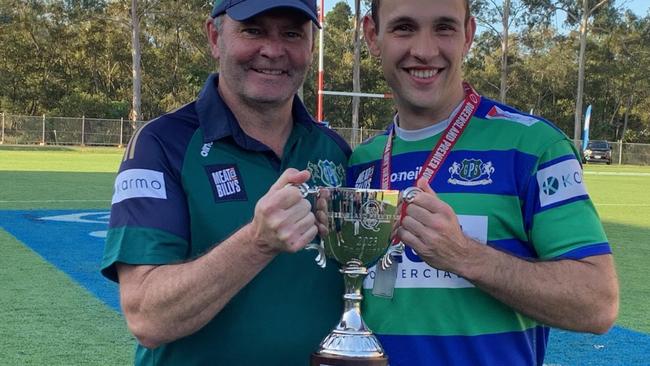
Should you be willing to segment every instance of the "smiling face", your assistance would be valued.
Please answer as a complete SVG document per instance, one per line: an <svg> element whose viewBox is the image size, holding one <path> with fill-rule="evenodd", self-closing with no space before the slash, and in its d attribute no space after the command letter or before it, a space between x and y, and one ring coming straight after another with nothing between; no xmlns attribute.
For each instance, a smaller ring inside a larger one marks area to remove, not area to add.
<svg viewBox="0 0 650 366"><path fill-rule="evenodd" d="M220 71L219 76L219 91L228 104L243 104L255 106L260 104L279 105L290 104L294 95L304 80L312 59L313 42L311 22L301 12L282 10L269 11L242 22L237 21L225 15L219 31L209 22L208 33L213 57L219 60Z"/></svg>
<svg viewBox="0 0 650 366"><path fill-rule="evenodd" d="M426 118L432 123L446 119L454 108L462 101L464 94L462 84L462 62L471 45L476 26L473 18L466 19L465 0L382 0L378 16L379 24L375 24L372 17L364 17L364 33L371 53L375 56L380 57L385 78L393 91L401 121L403 116L412 116L419 119Z"/></svg>

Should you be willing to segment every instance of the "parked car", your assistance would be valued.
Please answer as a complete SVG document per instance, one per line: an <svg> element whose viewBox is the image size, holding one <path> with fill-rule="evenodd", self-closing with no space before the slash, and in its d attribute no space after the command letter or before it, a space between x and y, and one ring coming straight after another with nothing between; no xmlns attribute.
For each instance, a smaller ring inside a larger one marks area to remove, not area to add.
<svg viewBox="0 0 650 366"><path fill-rule="evenodd" d="M603 140L592 140L588 142L588 143L584 153L583 163L593 162L597 161L604 162L609 165L612 161L611 150L611 145L607 141Z"/></svg>

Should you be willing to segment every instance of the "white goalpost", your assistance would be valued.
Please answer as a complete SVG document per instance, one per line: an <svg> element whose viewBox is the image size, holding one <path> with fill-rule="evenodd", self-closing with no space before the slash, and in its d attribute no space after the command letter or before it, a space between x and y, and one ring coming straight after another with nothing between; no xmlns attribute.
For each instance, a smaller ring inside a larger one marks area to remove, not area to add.
<svg viewBox="0 0 650 366"><path fill-rule="evenodd" d="M325 22L325 15L324 0L320 0L319 22L321 26L319 33L319 43L318 66L318 81L317 104L317 119L320 123L324 121L323 96L326 95L339 96L373 98L392 99L392 94L388 93L381 94L375 93L352 92L338 91L328 91L324 90L324 34L326 25Z"/></svg>

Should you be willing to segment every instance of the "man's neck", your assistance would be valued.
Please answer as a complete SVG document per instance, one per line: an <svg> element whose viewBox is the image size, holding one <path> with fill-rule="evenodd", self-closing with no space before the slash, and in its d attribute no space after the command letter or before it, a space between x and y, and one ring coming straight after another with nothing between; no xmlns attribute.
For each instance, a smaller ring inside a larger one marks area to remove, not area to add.
<svg viewBox="0 0 650 366"><path fill-rule="evenodd" d="M249 136L257 140L271 148L277 156L281 158L283 154L285 144L292 130L293 125L292 106L292 101L281 105L257 103L253 105L248 103L242 102L239 99L231 98L222 94L222 97L231 110L238 122L242 130Z"/></svg>
<svg viewBox="0 0 650 366"><path fill-rule="evenodd" d="M406 130L420 130L439 123L450 118L450 115L465 98L464 90L461 86L460 92L454 93L454 96L443 103L436 109L424 108L419 109L413 108L400 108L400 103L398 99L396 102L399 118L399 127Z"/></svg>

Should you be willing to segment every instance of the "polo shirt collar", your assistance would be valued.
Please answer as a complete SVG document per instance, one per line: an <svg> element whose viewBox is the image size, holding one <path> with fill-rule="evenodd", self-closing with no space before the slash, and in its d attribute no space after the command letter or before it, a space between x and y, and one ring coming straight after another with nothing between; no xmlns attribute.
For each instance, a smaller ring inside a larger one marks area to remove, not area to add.
<svg viewBox="0 0 650 366"><path fill-rule="evenodd" d="M213 73L208 78L196 101L196 110L199 122L204 135L204 142L207 143L230 136L241 146L253 150L262 150L263 145L254 139L245 134L231 110L223 100L218 92L218 73ZM313 128L314 121L302 102L297 96L294 96L292 111L293 119L295 124L303 126L309 131Z"/></svg>

